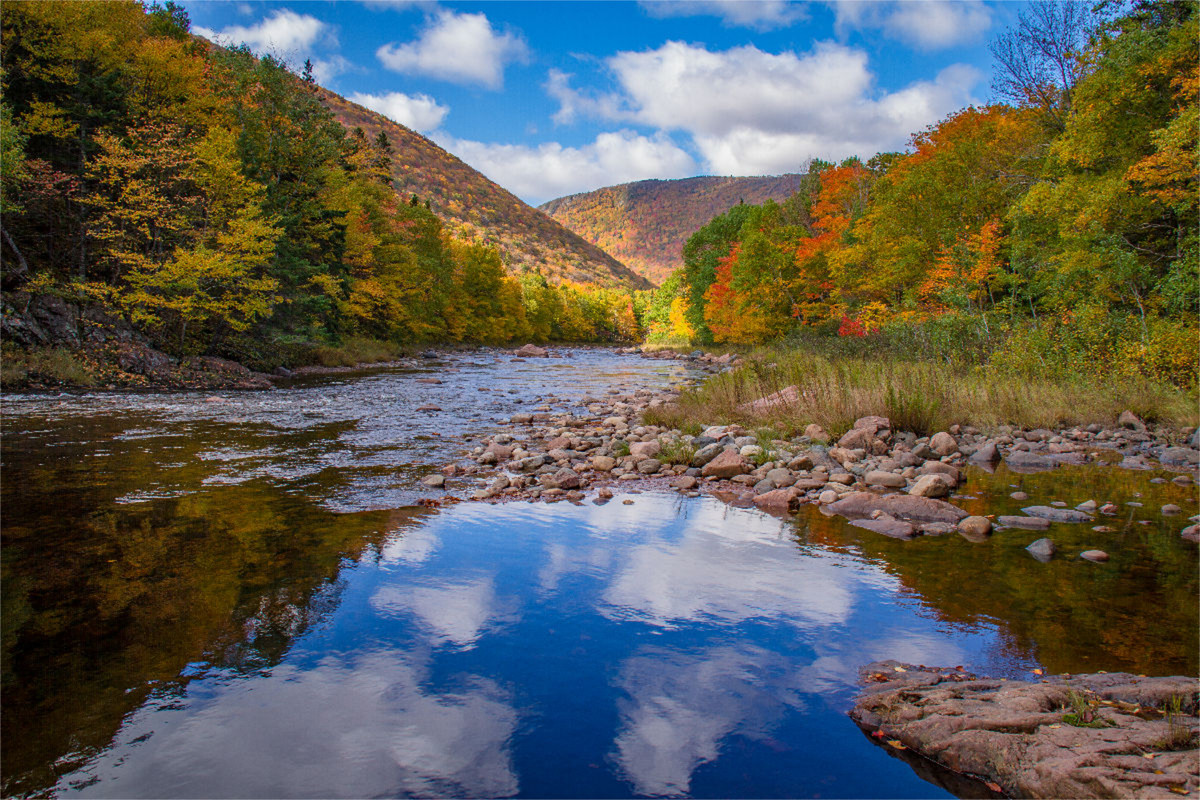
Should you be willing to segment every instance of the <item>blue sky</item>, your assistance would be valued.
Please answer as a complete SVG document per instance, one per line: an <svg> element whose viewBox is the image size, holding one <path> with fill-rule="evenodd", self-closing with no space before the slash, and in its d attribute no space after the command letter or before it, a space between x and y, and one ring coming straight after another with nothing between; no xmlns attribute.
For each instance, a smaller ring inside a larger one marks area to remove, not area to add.
<svg viewBox="0 0 1200 800"><path fill-rule="evenodd" d="M195 32L225 43L245 43L258 53L270 52L297 67L312 58L321 84L421 132L530 203L628 181L709 174L757 175L800 171L809 158L837 159L903 147L910 135L964 105L989 101L991 62L986 43L1015 19L1016 4L963 0L785 2L781 0L665 0L658 2L414 2L402 0L279 2L206 2L185 1Z"/></svg>

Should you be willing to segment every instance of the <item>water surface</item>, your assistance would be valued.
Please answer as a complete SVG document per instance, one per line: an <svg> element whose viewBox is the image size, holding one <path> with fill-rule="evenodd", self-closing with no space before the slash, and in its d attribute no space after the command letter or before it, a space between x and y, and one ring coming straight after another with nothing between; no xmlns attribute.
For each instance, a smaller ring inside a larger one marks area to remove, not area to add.
<svg viewBox="0 0 1200 800"><path fill-rule="evenodd" d="M932 773L933 784L861 733L846 716L861 664L884 657L1027 679L1033 670L1197 674L1197 551L1177 533L1197 507L1192 491L1113 467L1070 468L1039 475L972 472L962 507L1003 514L1029 502L1115 500L1124 510L1104 535L1083 524L1051 527L1062 556L1042 565L1022 549L1042 533L1003 530L982 544L951 536L895 542L808 509L791 520L670 494L624 494L606 504L462 505L437 511L410 507L421 474L453 458L499 418L546 404L570 408L584 393L686 380L679 366L589 351L568 362L513 362L484 353L449 358L426 369L310 381L285 392L6 398L3 449L3 785L5 795L142 797L439 796L940 796L977 791ZM1108 550L1111 561L1093 565L1074 556L1090 546ZM1185 507L1180 518L1157 513L1165 501ZM1007 496L1018 487L1032 496L1020 505ZM444 411L415 413L431 401ZM416 383L435 374L443 385Z"/></svg>

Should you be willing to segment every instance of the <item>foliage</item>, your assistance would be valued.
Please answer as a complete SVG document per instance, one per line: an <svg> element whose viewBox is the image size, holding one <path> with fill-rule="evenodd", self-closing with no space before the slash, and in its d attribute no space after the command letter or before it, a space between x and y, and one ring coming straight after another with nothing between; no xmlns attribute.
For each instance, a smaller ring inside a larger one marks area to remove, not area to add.
<svg viewBox="0 0 1200 800"><path fill-rule="evenodd" d="M158 346L178 355L209 353L244 358L261 368L311 359L339 361L360 355L362 341L382 342L386 348L426 341L506 342L516 340L629 341L641 335L630 290L635 276L417 135L350 106L272 57L255 58L246 48L215 48L191 36L185 9L169 1L164 5L23 3L5 11L0 39L4 102L0 106L1 221L6 290L53 294L120 313ZM455 186L479 193L469 199L471 227L444 190L452 177ZM515 249L526 248L541 265L512 275ZM531 229L543 243L527 248Z"/></svg>

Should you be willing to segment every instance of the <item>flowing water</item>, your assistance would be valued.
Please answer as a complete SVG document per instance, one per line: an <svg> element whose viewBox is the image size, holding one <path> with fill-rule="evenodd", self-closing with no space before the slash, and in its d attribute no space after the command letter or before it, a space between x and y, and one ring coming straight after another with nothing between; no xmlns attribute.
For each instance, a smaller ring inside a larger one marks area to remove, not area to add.
<svg viewBox="0 0 1200 800"><path fill-rule="evenodd" d="M228 797L512 796L617 797L630 795L912 797L986 794L986 790L876 744L846 717L861 664L884 657L1027 679L1033 670L1198 674L1197 550L1178 535L1197 507L1194 491L1116 467L1066 468L1034 475L972 470L959 504L973 512L1010 513L1031 502L1113 500L1123 507L1106 534L1085 525L1053 525L1049 534L1007 530L977 544L952 535L896 542L808 508L788 519L675 494L626 492L606 504L464 504L439 510L415 507L421 476L457 456L516 410L573 409L583 394L672 385L692 377L677 364L580 349L566 359L519 362L487 352L446 357L423 368L311 379L274 392L9 396L3 403L3 789L5 796ZM1043 565L1022 549L1045 534L1057 541L1061 556ZM1074 556L1093 546L1109 551L1111 561L1095 565ZM1184 514L1165 518L1157 510L1169 501ZM1007 496L1019 487L1032 497L1020 504Z"/></svg>

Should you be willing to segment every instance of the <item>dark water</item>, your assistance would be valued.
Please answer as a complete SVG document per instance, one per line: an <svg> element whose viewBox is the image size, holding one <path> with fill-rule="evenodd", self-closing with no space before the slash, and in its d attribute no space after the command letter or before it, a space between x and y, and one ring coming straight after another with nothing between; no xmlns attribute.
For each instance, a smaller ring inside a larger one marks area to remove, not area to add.
<svg viewBox="0 0 1200 800"><path fill-rule="evenodd" d="M862 531L810 508L792 520L666 494L622 494L606 505L464 505L434 512L410 507L418 475L452 457L498 417L535 408L552 391L565 403L621 385L665 385L687 377L674 366L586 351L569 362L495 362L487 354L454 358L433 366L443 385L415 384L416 373L385 372L260 394L123 396L5 398L3 450L3 794L125 797L494 796L618 797L631 795L889 797L947 796L863 734L846 717L860 664L884 657L1024 678L1033 670L1197 674L1197 551L1177 534L1197 507L1192 491L1117 468L1075 468L1039 475L972 473L964 508L1002 514L1017 508L1007 493L1022 487L1035 502L1134 501L1103 535L1082 524L1051 527L1062 556L1042 565L1022 550L1041 533L1003 530L981 545L953 536L899 542ZM1091 546L1110 552L1110 562L1096 565L1073 557ZM446 410L414 418L411 409L429 401ZM1185 507L1179 518L1158 515L1165 501Z"/></svg>

